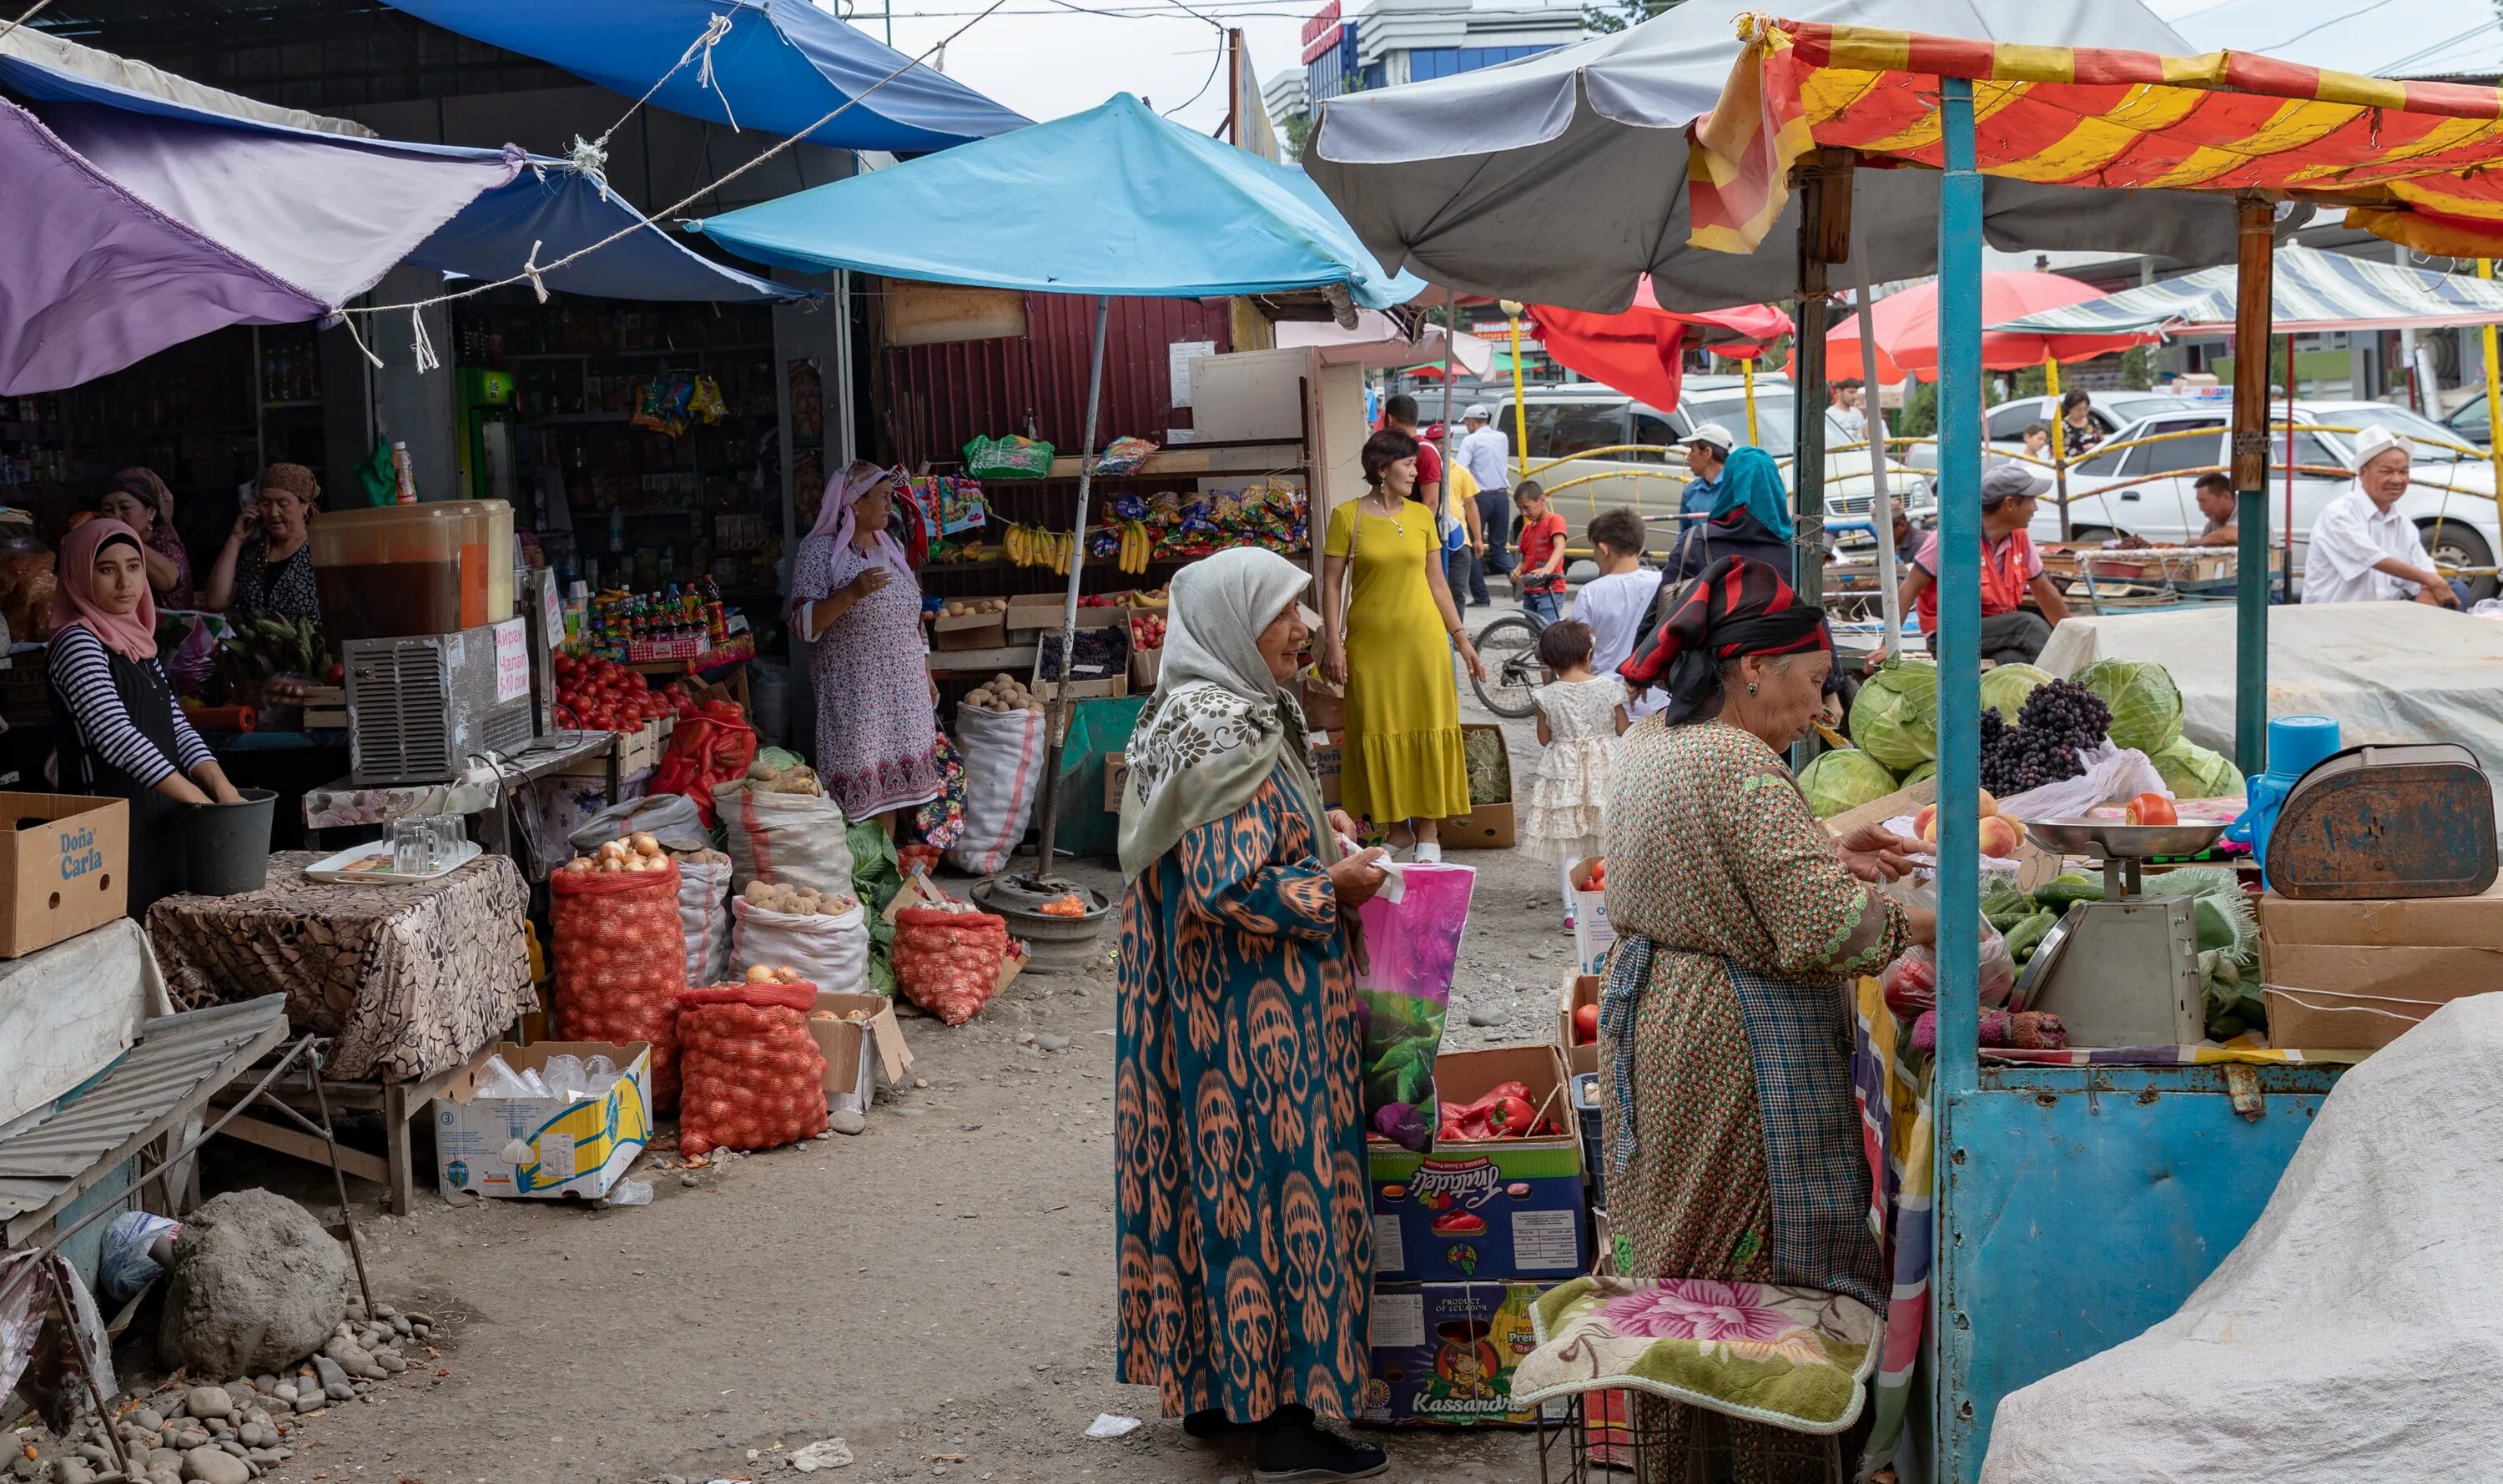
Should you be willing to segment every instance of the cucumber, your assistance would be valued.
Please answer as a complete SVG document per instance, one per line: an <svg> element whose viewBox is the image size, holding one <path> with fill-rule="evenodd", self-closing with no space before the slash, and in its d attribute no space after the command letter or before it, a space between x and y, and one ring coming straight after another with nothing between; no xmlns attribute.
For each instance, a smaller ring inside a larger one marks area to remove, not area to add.
<svg viewBox="0 0 2503 1484"><path fill-rule="evenodd" d="M2041 906L2060 913L2076 901L2102 901L2105 894L2100 882L2076 874L2064 874L2037 889L2035 898Z"/></svg>
<svg viewBox="0 0 2503 1484"><path fill-rule="evenodd" d="M2020 961L2027 960L2060 919L2058 913L2046 908L2032 914L2006 934L2006 942L2012 956Z"/></svg>

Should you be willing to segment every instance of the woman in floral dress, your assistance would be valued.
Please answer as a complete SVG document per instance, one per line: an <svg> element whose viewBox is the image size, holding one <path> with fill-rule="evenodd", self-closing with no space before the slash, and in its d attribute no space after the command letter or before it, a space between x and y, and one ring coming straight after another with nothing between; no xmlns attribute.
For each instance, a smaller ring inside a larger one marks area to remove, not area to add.
<svg viewBox="0 0 2503 1484"><path fill-rule="evenodd" d="M1627 731L1613 771L1607 909L1620 937L1602 994L1600 1051L1609 1214L1634 1278L1695 1278L1777 1283L1849 1296L1883 1316L1891 1290L1879 1242L1869 1224L1871 1183L1849 1073L1853 1025L1846 983L1934 936L1932 915L1903 906L1867 884L1901 875L1919 845L1871 826L1835 842L1813 816L1782 758L1818 716L1833 657L1818 608L1802 603L1770 566L1728 556L1707 566L1645 653L1621 671L1633 688L1664 690L1666 705ZM1730 1423L1732 1473L1744 1484L1790 1477L1798 1441L1761 1424ZM1694 1414L1646 1398L1656 1426L1682 1439Z"/></svg>
<svg viewBox="0 0 2503 1484"><path fill-rule="evenodd" d="M1360 1412L1366 1379L1371 1237L1359 1081L1357 1003L1346 956L1351 915L1384 880L1377 849L1342 859L1335 837L1353 824L1323 814L1303 714L1281 684L1292 676L1311 634L1298 604L1310 576L1289 560L1259 549L1235 548L1196 562L1175 578L1159 683L1131 738L1118 841L1126 893L1119 960L1115 1106L1119 1381L1152 1387L1194 1443L1216 1443L1235 1425L1256 1425L1255 1476L1262 1481L1359 1478L1383 1471L1385 1452L1320 1428L1316 1417L1352 1418Z"/></svg>
<svg viewBox="0 0 2503 1484"><path fill-rule="evenodd" d="M918 586L903 550L886 529L896 471L856 459L828 488L815 526L799 550L792 578L792 624L812 638L811 672L817 706L816 768L848 821L878 820L892 836L902 813L940 795L934 684L929 676Z"/></svg>

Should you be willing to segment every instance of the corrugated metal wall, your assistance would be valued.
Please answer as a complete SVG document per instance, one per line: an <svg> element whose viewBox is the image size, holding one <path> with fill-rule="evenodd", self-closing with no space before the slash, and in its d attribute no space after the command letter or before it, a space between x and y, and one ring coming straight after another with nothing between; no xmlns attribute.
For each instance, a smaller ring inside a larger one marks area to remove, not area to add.
<svg viewBox="0 0 2503 1484"><path fill-rule="evenodd" d="M1071 454L1082 444L1094 300L1077 294L1033 294L1027 298L1027 337L884 350L874 409L882 450L908 467L947 467L960 460L962 445L977 435L1023 432L1030 413L1038 435ZM1190 425L1189 410L1173 408L1169 347L1179 342L1209 341L1219 354L1230 350L1227 306L1177 299L1118 298L1112 301L1107 332L1103 406L1098 418L1097 445L1127 434L1164 440L1167 428Z"/></svg>

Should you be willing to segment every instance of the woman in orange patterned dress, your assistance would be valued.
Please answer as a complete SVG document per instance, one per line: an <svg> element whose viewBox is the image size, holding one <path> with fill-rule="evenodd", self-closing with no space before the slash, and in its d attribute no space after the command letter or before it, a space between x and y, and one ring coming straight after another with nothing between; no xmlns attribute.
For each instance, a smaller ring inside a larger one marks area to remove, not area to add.
<svg viewBox="0 0 2503 1484"><path fill-rule="evenodd" d="M1284 689L1310 639L1304 570L1273 553L1241 547L1212 556L1176 576L1158 687L1133 732L1120 817L1120 861L1130 886L1123 905L1116 1062L1119 1380L1153 1387L1193 1443L1215 1444L1234 1426L1257 1426L1256 1476L1263 1484L1366 1477L1388 1467L1383 1450L1323 1430L1316 1419L1356 1416L1366 1381L1371 1252L1354 993L1346 957L1352 913L1384 880L1376 850L1343 858L1336 842L1346 821L1324 817L1301 709Z"/></svg>

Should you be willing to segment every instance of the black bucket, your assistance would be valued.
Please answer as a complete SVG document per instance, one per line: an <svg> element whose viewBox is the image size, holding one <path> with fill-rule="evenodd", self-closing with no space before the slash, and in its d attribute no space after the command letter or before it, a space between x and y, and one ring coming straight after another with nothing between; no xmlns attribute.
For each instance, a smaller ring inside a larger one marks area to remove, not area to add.
<svg viewBox="0 0 2503 1484"><path fill-rule="evenodd" d="M194 805L179 817L188 857L188 890L198 894L224 896L260 890L266 883L276 793L265 789L243 789L240 802Z"/></svg>

